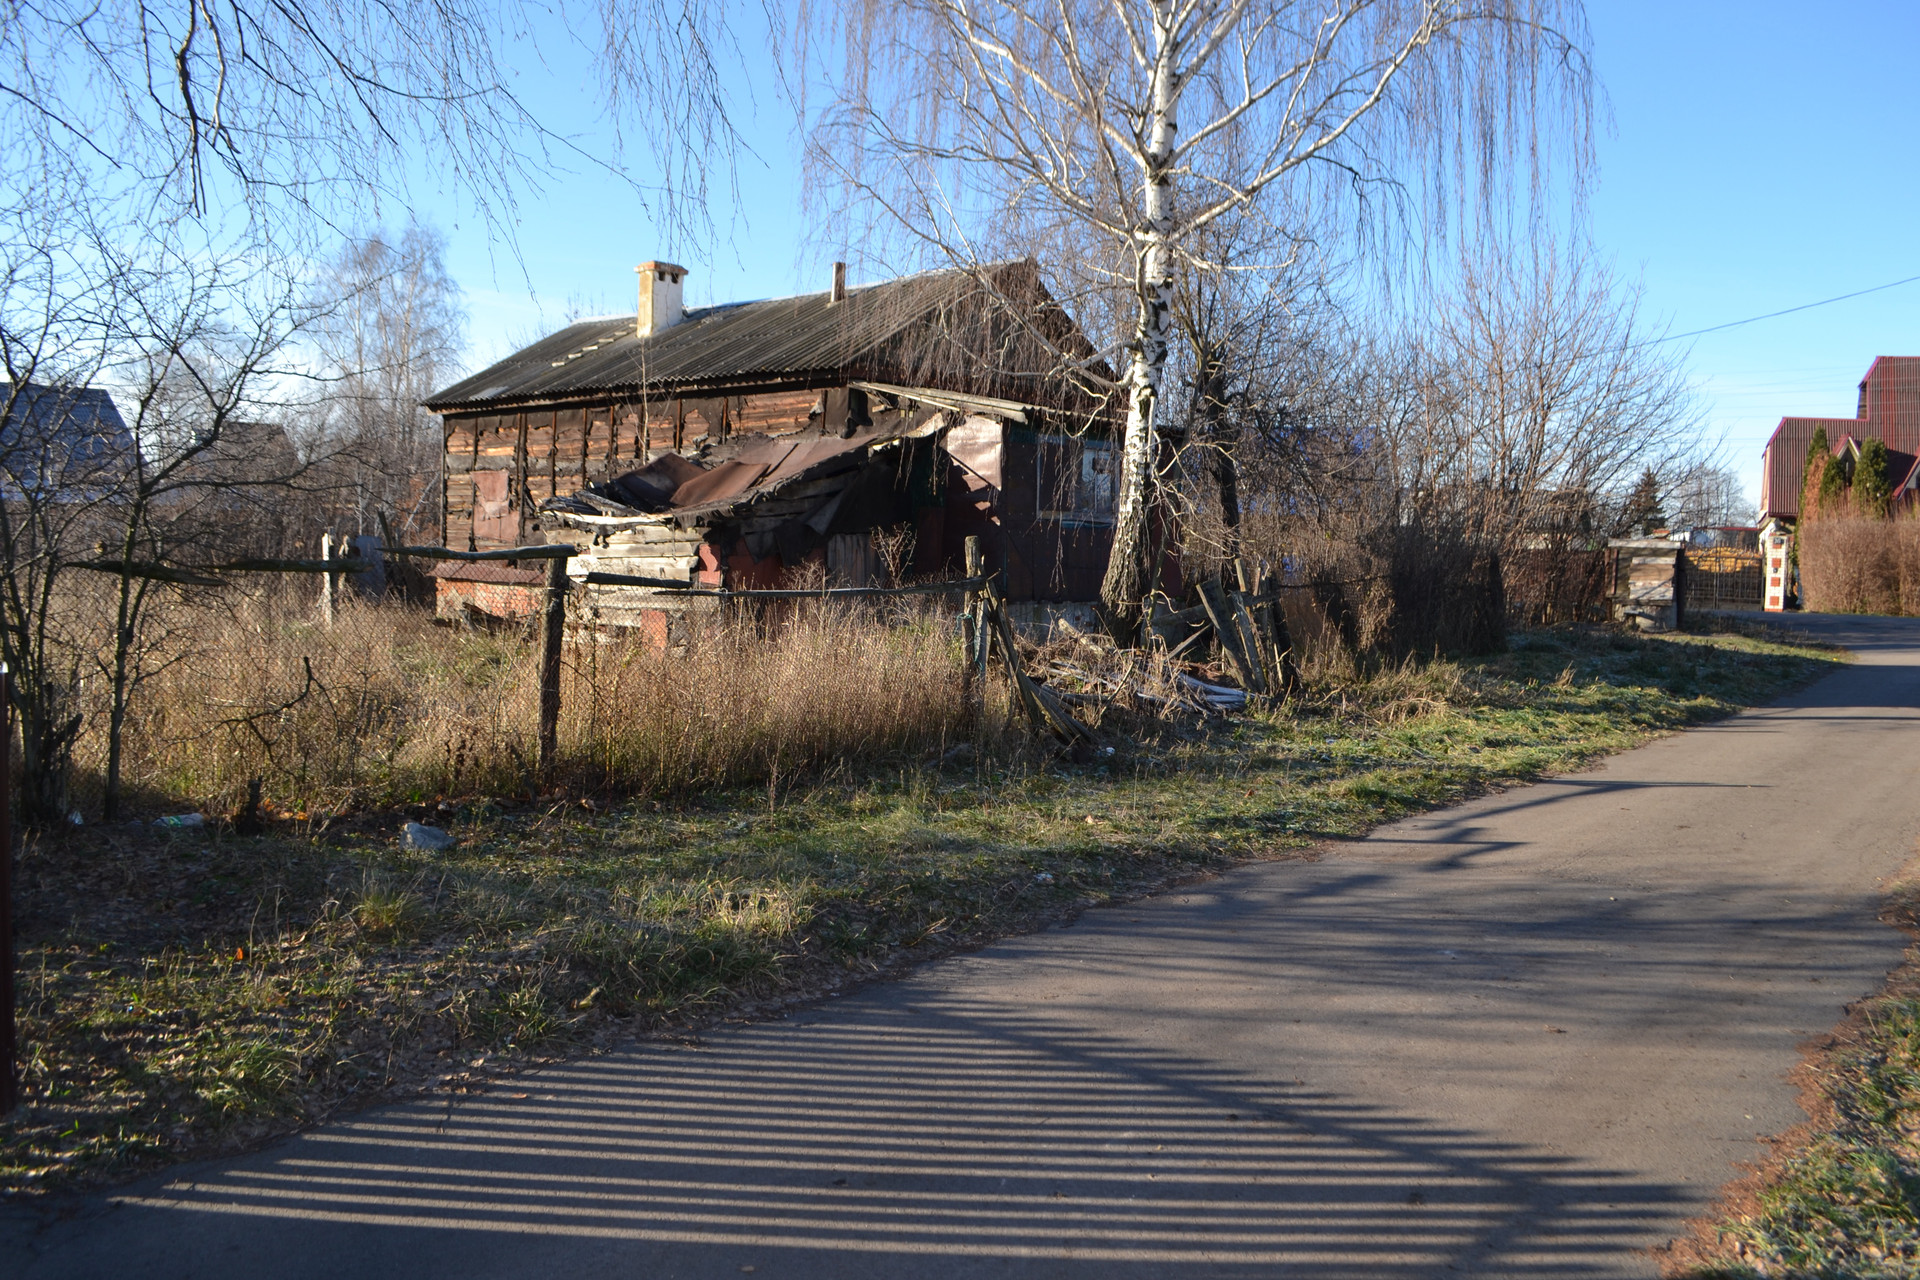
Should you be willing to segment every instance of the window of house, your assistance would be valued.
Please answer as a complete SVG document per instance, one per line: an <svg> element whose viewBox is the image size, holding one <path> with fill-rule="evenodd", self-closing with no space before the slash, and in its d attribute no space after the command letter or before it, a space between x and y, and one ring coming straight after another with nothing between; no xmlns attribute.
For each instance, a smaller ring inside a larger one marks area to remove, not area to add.
<svg viewBox="0 0 1920 1280"><path fill-rule="evenodd" d="M1037 509L1040 518L1080 524L1110 524L1114 521L1116 451L1112 442L1065 435L1041 435L1037 449Z"/></svg>

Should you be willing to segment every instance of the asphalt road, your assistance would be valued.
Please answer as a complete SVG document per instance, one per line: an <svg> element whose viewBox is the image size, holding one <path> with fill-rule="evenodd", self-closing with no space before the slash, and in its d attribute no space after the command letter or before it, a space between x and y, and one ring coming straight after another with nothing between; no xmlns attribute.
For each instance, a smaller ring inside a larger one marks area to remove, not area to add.
<svg viewBox="0 0 1920 1280"><path fill-rule="evenodd" d="M739 1277L1356 1277L1653 1275L1651 1256L1776 1134L1803 1119L1786 1077L1804 1040L1830 1028L1899 961L1902 938L1875 920L1878 883L1910 858L1920 831L1920 623L1810 618L1807 624L1855 646L1861 662L1780 705L1650 744L1586 772L1399 823L1311 864L1266 864L945 962L779 1022L723 1031L697 1047L651 1047L552 1071L450 1108L444 1099L374 1110L244 1158L173 1171L56 1222L0 1217L0 1269L15 1277Z"/></svg>

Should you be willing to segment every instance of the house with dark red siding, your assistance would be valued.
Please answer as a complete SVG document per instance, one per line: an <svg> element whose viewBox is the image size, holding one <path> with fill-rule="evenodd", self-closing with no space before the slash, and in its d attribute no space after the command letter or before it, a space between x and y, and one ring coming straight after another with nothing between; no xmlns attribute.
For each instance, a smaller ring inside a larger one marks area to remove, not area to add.
<svg viewBox="0 0 1920 1280"><path fill-rule="evenodd" d="M1889 478L1896 504L1920 503L1920 357L1877 357L1859 385L1856 415L1852 418L1783 417L1763 451L1761 520L1790 522L1798 517L1808 449L1816 431L1824 428L1833 455L1857 459L1860 444L1869 439L1883 440L1890 453Z"/></svg>

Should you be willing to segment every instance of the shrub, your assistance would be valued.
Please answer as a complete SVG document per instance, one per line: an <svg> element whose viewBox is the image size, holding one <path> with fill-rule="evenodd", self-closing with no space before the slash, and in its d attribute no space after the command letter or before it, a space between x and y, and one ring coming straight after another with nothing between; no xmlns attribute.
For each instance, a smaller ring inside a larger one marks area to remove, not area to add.
<svg viewBox="0 0 1920 1280"><path fill-rule="evenodd" d="M1808 609L1825 612L1920 615L1920 520L1908 514L1889 519L1875 519L1850 509L1802 522L1797 535L1803 600Z"/></svg>

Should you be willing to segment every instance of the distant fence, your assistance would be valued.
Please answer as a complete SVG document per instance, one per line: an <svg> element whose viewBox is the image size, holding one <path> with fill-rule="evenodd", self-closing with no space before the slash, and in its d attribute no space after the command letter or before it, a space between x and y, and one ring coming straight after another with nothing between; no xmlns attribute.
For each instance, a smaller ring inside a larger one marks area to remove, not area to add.
<svg viewBox="0 0 1920 1280"><path fill-rule="evenodd" d="M526 561L539 566L541 611L511 626L444 627L425 609L390 607L371 595L338 590L336 580L367 572L372 557L236 561L193 571L163 564L90 563L99 572L230 589L151 604L139 695L128 707L119 751L106 740L108 686L94 679L73 692L84 726L76 751L84 808L118 758L122 790L137 808L186 803L231 811L244 829L271 812L343 812L347 806L565 785L587 791L661 792L783 777L822 762L913 755L999 734L1021 712L1037 730L1070 740L1094 738L1057 693L1027 674L997 585L984 571L976 539L967 539L967 578L889 587L724 591L595 573L592 584L663 587L659 598L704 597L700 608L674 645L643 629L604 630L584 606L586 591L565 570L574 547L544 545L473 554L437 547L385 548L385 555L431 560ZM110 604L113 584L88 576L96 594ZM274 580L273 574L300 574L298 585Z"/></svg>
<svg viewBox="0 0 1920 1280"><path fill-rule="evenodd" d="M1687 575L1687 606L1694 610L1760 610L1763 602L1763 566L1761 552L1728 548L1709 548L1685 552Z"/></svg>
<svg viewBox="0 0 1920 1280"><path fill-rule="evenodd" d="M1562 550L1528 549L1511 553L1502 568L1509 620L1518 625L1547 625L1572 622L1606 622L1611 615L1610 601L1614 583L1614 552L1604 548L1595 550Z"/></svg>

